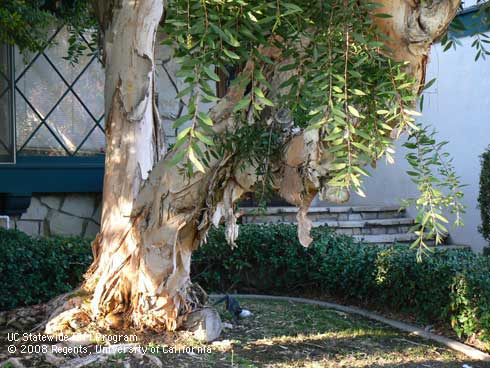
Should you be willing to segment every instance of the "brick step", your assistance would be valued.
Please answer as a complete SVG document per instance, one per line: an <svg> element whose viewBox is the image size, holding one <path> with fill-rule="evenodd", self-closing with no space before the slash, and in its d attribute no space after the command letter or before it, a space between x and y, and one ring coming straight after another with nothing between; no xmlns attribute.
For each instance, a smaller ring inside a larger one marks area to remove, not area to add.
<svg viewBox="0 0 490 368"><path fill-rule="evenodd" d="M410 244L417 239L417 235L410 233L400 233L396 234L391 234L369 235L353 235L353 238L368 244L386 245L399 244L405 244L409 245ZM425 242L429 245L434 245L434 240L428 240Z"/></svg>
<svg viewBox="0 0 490 368"><path fill-rule="evenodd" d="M313 222L332 221L355 221L370 220L387 219L404 218L405 212L398 206L333 206L331 207L310 207L308 216ZM239 210L242 212L242 223L271 223L296 222L297 207L270 207L266 209L258 211L256 207L244 207Z"/></svg>
<svg viewBox="0 0 490 368"><path fill-rule="evenodd" d="M466 249L471 250L471 246L470 245L458 244L444 244L437 246L436 249L444 250L461 249Z"/></svg>
<svg viewBox="0 0 490 368"><path fill-rule="evenodd" d="M386 205L384 206L313 206L309 208L309 213L324 212L338 213L353 212L372 212L395 211L399 211L401 206L393 205ZM288 206L286 207L268 207L261 210L264 214L271 214L286 213L290 212L297 213L297 208L293 206ZM241 210L247 213L259 210L257 207L241 207Z"/></svg>
<svg viewBox="0 0 490 368"><path fill-rule="evenodd" d="M314 227L327 225L329 227L334 228L337 233L349 235L376 235L389 234L408 233L414 224L414 220L410 218L393 218L389 219L362 220L344 221L316 221L312 223Z"/></svg>
<svg viewBox="0 0 490 368"><path fill-rule="evenodd" d="M387 205L385 206L336 206L326 207L316 206L309 209L308 216L315 226L329 226L339 234L351 235L356 239L365 243L386 246L396 244L410 245L418 237L409 231L414 224L414 219L406 217L405 211L396 205ZM259 210L255 207L242 207L240 209L242 223L296 223L297 207L271 207ZM471 249L469 245L449 244L442 244L436 247L441 250L458 249ZM425 241L430 247L435 245L433 239Z"/></svg>

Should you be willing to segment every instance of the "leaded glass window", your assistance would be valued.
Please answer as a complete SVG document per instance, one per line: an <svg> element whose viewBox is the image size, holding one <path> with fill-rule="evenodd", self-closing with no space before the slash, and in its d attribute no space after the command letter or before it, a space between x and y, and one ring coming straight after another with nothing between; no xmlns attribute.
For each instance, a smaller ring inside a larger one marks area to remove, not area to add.
<svg viewBox="0 0 490 368"><path fill-rule="evenodd" d="M104 127L104 72L96 54L83 54L79 63L73 64L66 60L69 34L66 26L52 31L51 37L52 43L44 50L36 54L25 55L15 51L15 110L17 142L17 151L19 155L79 156L104 153L105 146ZM82 36L89 47L88 37Z"/></svg>

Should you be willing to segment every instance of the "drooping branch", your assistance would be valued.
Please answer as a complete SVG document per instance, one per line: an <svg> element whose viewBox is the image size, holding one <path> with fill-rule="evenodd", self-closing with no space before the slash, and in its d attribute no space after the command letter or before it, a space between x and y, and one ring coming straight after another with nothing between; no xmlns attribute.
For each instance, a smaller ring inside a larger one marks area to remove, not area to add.
<svg viewBox="0 0 490 368"><path fill-rule="evenodd" d="M140 35L124 33L150 27L154 33L158 16L154 8L150 17L145 17L143 12L130 19L131 12L128 7L125 14L121 9L114 9L110 28L115 32L105 32L108 53L107 64L116 64L108 78L106 96L110 96L108 150L102 231L94 244L96 260L87 274L84 289L92 294L91 307L85 312L104 325L119 327L129 323L142 328L174 330L180 326L189 312L198 306L198 302L189 297L191 253L205 240L208 229L224 218L227 240L233 245L238 233L235 203L245 192L254 192L263 180L255 165L231 148L224 149L220 155L209 155L206 171L186 176L184 164L170 165L178 152L171 151L159 162L155 150L154 107L150 96L153 88L153 56L149 50L154 47L154 34L141 40ZM237 84L231 87L226 95L208 114L214 122L213 130L217 142L224 142L244 127L255 124L275 131L281 138L278 156L267 157L267 169L272 181L271 186L285 199L298 207L298 233L301 243L306 246L312 241L309 235L311 224L307 217L308 207L317 193L333 203L347 201L349 194L346 188L331 185L335 163L334 151L328 147L326 140L336 133L341 140L358 128L361 112L341 101L345 108L359 116L349 121L349 129L314 127L292 130L282 128L277 122L278 116L288 116L288 106L269 106L260 113L260 121L250 120L252 103L247 111L235 112L235 106L247 95L249 86ZM385 42L391 50L390 55L397 60L410 62L407 70L422 84L429 46L453 18L456 1L411 2L399 0L395 2L383 1L383 9L377 11L390 14L393 18L376 18L376 23L391 39ZM256 70L263 70L269 86L259 91L277 103L285 92L279 86L299 74L301 68L285 68L293 62L291 55L304 55L312 38L298 40L274 39L294 50L292 54L283 55L284 48L272 45L260 46L256 49L264 58L249 57L240 76L252 75ZM139 47L116 47L133 38L146 45L143 50ZM334 111L328 106L319 113L328 122ZM212 148L202 142L194 142L200 151L209 152ZM160 7L160 2L146 0L147 6ZM303 63L313 63L314 56L304 56ZM347 94L349 86L345 86L342 95ZM123 32L127 23L133 26ZM349 54L348 43L344 54Z"/></svg>

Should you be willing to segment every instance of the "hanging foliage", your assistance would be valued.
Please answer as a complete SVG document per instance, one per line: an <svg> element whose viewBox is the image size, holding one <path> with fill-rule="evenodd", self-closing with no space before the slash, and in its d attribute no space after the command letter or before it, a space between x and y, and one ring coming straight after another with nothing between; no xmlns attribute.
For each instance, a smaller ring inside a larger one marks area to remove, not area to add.
<svg viewBox="0 0 490 368"><path fill-rule="evenodd" d="M321 186L338 197L345 198L345 191L352 190L365 197L362 186L363 178L370 175L365 166L374 165L381 158L394 162L394 140L406 133L418 141L407 145L414 147L429 142L440 149L432 136L416 125L415 118L419 113L413 110L420 88L419 81L406 71L408 65L390 59L385 36L375 25L374 19L391 17L379 10L380 6L374 3L342 0L329 2L293 1L228 1L182 0L169 3L164 31L168 34L166 43L175 48L175 56L181 67L179 75L187 85L179 96L188 98L188 112L174 123L174 129L188 123L178 136L174 150L178 151L171 164L183 163L185 174L190 175L197 171L205 172L208 160L207 151L200 148L197 142L201 142L214 152L220 152L215 143L228 145L235 140L230 136L217 140L214 134L212 116L201 109L201 102L219 102L212 85L220 80L218 70L226 76L231 66L245 69L232 83L248 86L248 91L235 106L233 118L238 126L247 125L248 138L241 137L240 142L261 142L269 130L275 134L268 152L279 152L291 140L291 133L319 130L321 151L329 157L329 175L321 179ZM427 248L424 238L435 237L437 244L443 241L444 224L448 221L442 214L442 207L448 207L457 214L456 224L460 223L459 214L465 209L459 202L461 195L459 182L452 169L432 172L429 164L442 167L442 153L426 159L426 148L420 148L419 156L408 156L409 162L418 166L409 173L417 184L421 195L416 204L420 211L416 231L420 236L413 246L418 246L421 254ZM264 164L264 150L237 144L232 147L236 154L244 153L251 159ZM261 51L268 48L280 53L282 62L279 66ZM280 85L271 83L272 75L283 74ZM448 189L452 194L444 195L440 187ZM259 174L266 180L264 168ZM435 205L432 201L434 194L438 197Z"/></svg>

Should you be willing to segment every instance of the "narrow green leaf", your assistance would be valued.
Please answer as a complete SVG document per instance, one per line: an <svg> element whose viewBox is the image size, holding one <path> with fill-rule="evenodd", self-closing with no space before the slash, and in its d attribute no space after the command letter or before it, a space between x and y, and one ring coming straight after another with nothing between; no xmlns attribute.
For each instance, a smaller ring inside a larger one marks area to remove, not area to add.
<svg viewBox="0 0 490 368"><path fill-rule="evenodd" d="M184 129L177 135L176 140L178 141L185 137L187 135L188 135L192 128L193 127L188 127Z"/></svg>
<svg viewBox="0 0 490 368"><path fill-rule="evenodd" d="M195 155L194 150L190 146L188 153L188 155L189 159L197 170L203 173L205 173L205 169L203 165L200 161Z"/></svg>
<svg viewBox="0 0 490 368"><path fill-rule="evenodd" d="M357 109L351 105L348 105L348 109L350 113L356 117L360 118L361 117Z"/></svg>
<svg viewBox="0 0 490 368"><path fill-rule="evenodd" d="M234 52L225 48L224 47L223 51L225 55L232 59L239 60L240 58L241 57Z"/></svg>
<svg viewBox="0 0 490 368"><path fill-rule="evenodd" d="M198 139L204 143L209 146L213 146L214 144L215 143L211 139L200 132L199 131L195 131L195 134Z"/></svg>
<svg viewBox="0 0 490 368"><path fill-rule="evenodd" d="M212 120L206 113L202 112L198 112L197 115L199 119L200 120L205 124L209 126L213 126L213 122Z"/></svg>
<svg viewBox="0 0 490 368"><path fill-rule="evenodd" d="M220 82L220 78L211 68L207 66L203 66L203 69L207 76L213 80L217 82Z"/></svg>
<svg viewBox="0 0 490 368"><path fill-rule="evenodd" d="M181 126L186 122L190 120L191 116L189 115L184 115L174 121L172 126L174 129L178 129Z"/></svg>
<svg viewBox="0 0 490 368"><path fill-rule="evenodd" d="M175 156L169 161L167 165L170 167L174 166L181 162L186 152L186 150L182 149L173 155Z"/></svg>
<svg viewBox="0 0 490 368"><path fill-rule="evenodd" d="M250 104L251 100L251 99L246 97L242 99L234 106L233 112L236 112L242 110L242 109Z"/></svg>
<svg viewBox="0 0 490 368"><path fill-rule="evenodd" d="M256 96L260 102L261 102L265 105L273 107L274 106L275 106L273 102L268 99L264 97Z"/></svg>

